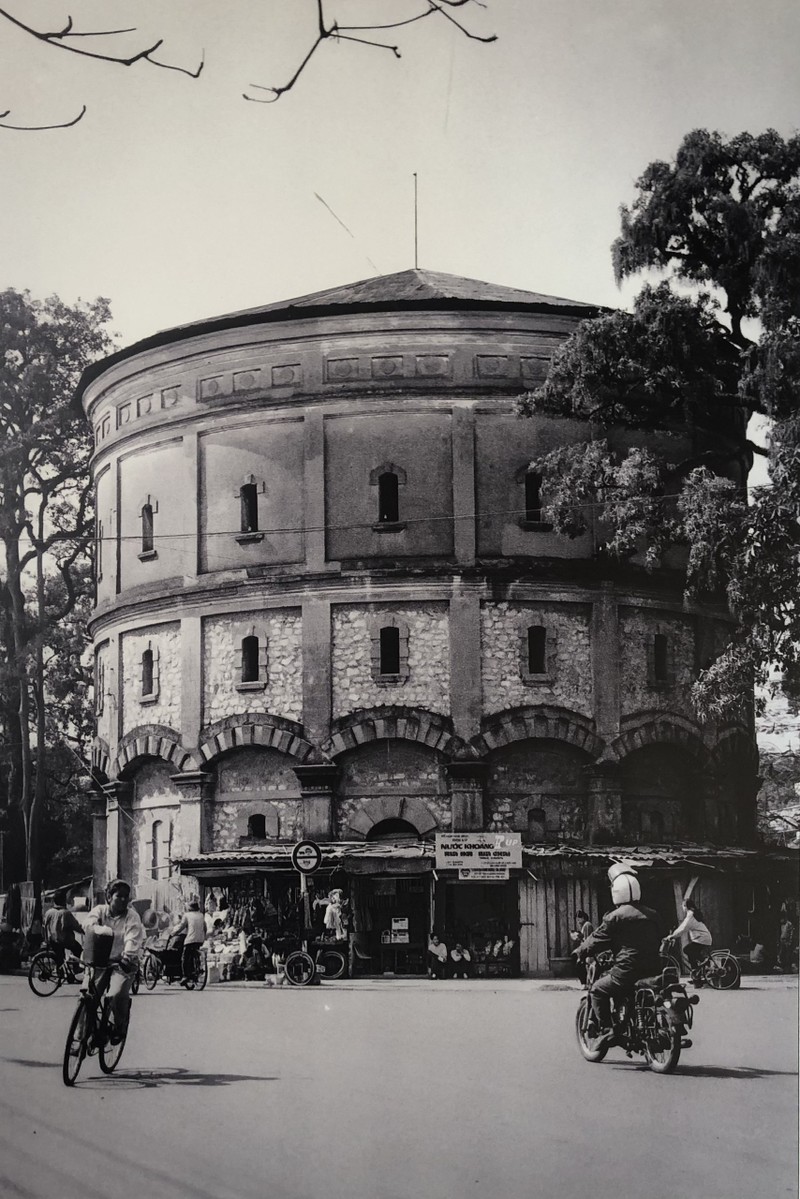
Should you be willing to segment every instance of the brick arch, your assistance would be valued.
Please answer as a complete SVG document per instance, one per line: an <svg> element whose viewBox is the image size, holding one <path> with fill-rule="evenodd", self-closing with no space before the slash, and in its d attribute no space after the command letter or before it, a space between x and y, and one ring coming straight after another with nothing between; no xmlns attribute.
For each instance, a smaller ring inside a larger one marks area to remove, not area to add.
<svg viewBox="0 0 800 1199"><path fill-rule="evenodd" d="M728 728L722 732L713 750L713 762L717 769L723 768L732 761L743 761L752 771L753 777L758 773L759 757L757 748L752 738L742 728Z"/></svg>
<svg viewBox="0 0 800 1199"><path fill-rule="evenodd" d="M424 801L418 798L399 795L388 795L365 801L348 819L347 830L357 837L365 839L372 828L388 819L402 819L414 826L421 837L426 835L438 828L438 821Z"/></svg>
<svg viewBox="0 0 800 1199"><path fill-rule="evenodd" d="M574 746L585 751L594 759L600 758L606 745L596 733L590 719L572 711L549 705L540 706L513 709L484 719L482 733L471 742L478 756L484 757L494 750L516 742L531 739L547 739Z"/></svg>
<svg viewBox="0 0 800 1199"><path fill-rule="evenodd" d="M705 765L709 764L710 752L703 740L697 725L687 718L674 714L649 714L641 718L634 726L627 729L609 744L604 755L605 760L620 762L634 751L648 746L663 745L672 745L680 747L697 758Z"/></svg>
<svg viewBox="0 0 800 1199"><path fill-rule="evenodd" d="M275 749L295 759L299 763L324 761L318 749L304 737L302 726L293 721L269 714L248 712L220 720L203 731L198 750L201 765L206 765L224 753L236 748L263 747Z"/></svg>
<svg viewBox="0 0 800 1199"><path fill-rule="evenodd" d="M96 738L93 743L91 761L93 772L97 774L102 774L104 780L108 780L110 765L110 750L107 742L100 738Z"/></svg>
<svg viewBox="0 0 800 1199"><path fill-rule="evenodd" d="M189 771L199 769L200 764L195 756L181 747L179 734L168 726L144 725L134 728L121 739L115 762L116 772L118 776L128 772L136 762L143 758L159 758L174 765L176 771Z"/></svg>
<svg viewBox="0 0 800 1199"><path fill-rule="evenodd" d="M453 734L450 720L426 710L392 705L357 712L337 721L333 735L321 746L323 754L334 758L367 742L384 739L409 741L425 745L451 758L475 757L475 751L465 742Z"/></svg>

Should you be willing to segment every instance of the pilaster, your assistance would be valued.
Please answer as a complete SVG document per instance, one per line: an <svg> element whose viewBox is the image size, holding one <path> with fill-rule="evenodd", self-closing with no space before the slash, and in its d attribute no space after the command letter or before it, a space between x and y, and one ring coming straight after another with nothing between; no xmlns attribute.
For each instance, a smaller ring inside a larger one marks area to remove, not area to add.
<svg viewBox="0 0 800 1199"><path fill-rule="evenodd" d="M453 832L478 831L485 827L485 811L484 807L485 785L488 769L487 763L480 761L459 761L447 763L446 770L451 801L451 824Z"/></svg>
<svg viewBox="0 0 800 1199"><path fill-rule="evenodd" d="M620 766L615 762L599 762L585 768L589 798L587 829L589 844L609 844L620 843L622 835L622 803Z"/></svg>
<svg viewBox="0 0 800 1199"><path fill-rule="evenodd" d="M305 548L306 568L312 572L320 572L325 569L326 559L325 528L324 428L322 412L317 410L306 411L304 419L304 498Z"/></svg>
<svg viewBox="0 0 800 1199"><path fill-rule="evenodd" d="M591 622L591 660L595 725L599 736L608 743L619 735L621 715L619 635L617 603L612 584L606 583L593 602Z"/></svg>
<svg viewBox="0 0 800 1199"><path fill-rule="evenodd" d="M332 706L331 659L331 606L329 601L307 597L303 602L302 630L303 692L303 723L308 739L318 745L327 739L330 733Z"/></svg>
<svg viewBox="0 0 800 1199"><path fill-rule="evenodd" d="M474 428L475 424L474 407L470 405L465 407L455 406L452 412L452 493L454 521L453 543L455 559L461 565L469 565L475 562L476 531L475 504Z"/></svg>
<svg viewBox="0 0 800 1199"><path fill-rule="evenodd" d="M293 769L300 785L303 815L303 836L322 841L330 841L333 835L333 795L338 769L334 764L297 765Z"/></svg>
<svg viewBox="0 0 800 1199"><path fill-rule="evenodd" d="M187 749L197 748L202 720L203 674L202 620L200 616L183 616L181 624L181 744Z"/></svg>
<svg viewBox="0 0 800 1199"><path fill-rule="evenodd" d="M482 702L480 604L480 598L477 592L457 589L451 597L449 617L450 639L450 710L455 734L467 741L480 733Z"/></svg>
<svg viewBox="0 0 800 1199"><path fill-rule="evenodd" d="M122 878L131 882L133 818L131 812L133 793L132 783L116 780L104 785L102 789L106 804L105 830L106 834L105 866L106 876L102 881L102 887L112 878Z"/></svg>
<svg viewBox="0 0 800 1199"><path fill-rule="evenodd" d="M184 772L170 776L172 782L181 792L177 839L174 845L176 856L193 857L207 849L206 805L212 778L205 772L199 770Z"/></svg>

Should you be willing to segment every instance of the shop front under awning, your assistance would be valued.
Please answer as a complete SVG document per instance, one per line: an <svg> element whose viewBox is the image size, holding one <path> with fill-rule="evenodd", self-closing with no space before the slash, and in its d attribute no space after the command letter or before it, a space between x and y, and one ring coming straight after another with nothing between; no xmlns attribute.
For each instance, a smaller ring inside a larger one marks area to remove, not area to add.
<svg viewBox="0 0 800 1199"><path fill-rule="evenodd" d="M418 874L431 872L434 864L434 848L432 843L409 839L395 842L335 842L319 843L322 854L321 870L340 869L349 874ZM199 880L208 880L237 875L248 875L281 871L293 871L291 859L292 845L270 845L262 847L242 847L238 849L203 853L172 861L183 873L192 875Z"/></svg>

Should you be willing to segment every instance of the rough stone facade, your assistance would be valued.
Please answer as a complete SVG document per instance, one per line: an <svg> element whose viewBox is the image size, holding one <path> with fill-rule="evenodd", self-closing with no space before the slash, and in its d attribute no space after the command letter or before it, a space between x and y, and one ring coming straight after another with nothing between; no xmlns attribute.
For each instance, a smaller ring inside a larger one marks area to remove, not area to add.
<svg viewBox="0 0 800 1199"><path fill-rule="evenodd" d="M634 610L626 607L621 609L619 641L620 646L622 713L628 715L642 710L662 709L694 717L690 697L691 687L697 675L695 639L695 631L691 621L660 612ZM655 677L653 665L654 637L658 634L667 638L667 678L660 680Z"/></svg>
<svg viewBox="0 0 800 1199"><path fill-rule="evenodd" d="M204 623L203 677L204 681L203 708L204 725L208 725L247 709L254 712L270 712L298 721L302 718L302 616L298 610L247 611L232 617L209 618ZM242 638L253 634L266 646L266 667L263 678L253 684L242 684Z"/></svg>
<svg viewBox="0 0 800 1199"><path fill-rule="evenodd" d="M132 630L122 636L123 679L122 684L123 708L123 730L127 732L143 724L157 724L169 727L179 727L181 702L181 663L180 650L181 630L178 624L166 624ZM142 659L146 651L153 653L154 689L153 695L144 695L142 689Z"/></svg>
<svg viewBox="0 0 800 1199"><path fill-rule="evenodd" d="M447 609L445 605L416 604L396 606L338 606L333 610L332 637L333 717L338 718L356 710L389 703L421 708L439 714L449 713L450 653ZM379 682L372 676L373 638L383 618L397 618L408 626L408 676L397 681Z"/></svg>
<svg viewBox="0 0 800 1199"><path fill-rule="evenodd" d="M576 606L551 604L523 605L506 603L486 604L481 609L481 651L484 712L487 716L511 708L533 704L556 704L585 715L592 714L592 677L590 667L590 648L589 611ZM541 626L546 629L548 642L546 671L541 678L527 676L524 634L528 626Z"/></svg>

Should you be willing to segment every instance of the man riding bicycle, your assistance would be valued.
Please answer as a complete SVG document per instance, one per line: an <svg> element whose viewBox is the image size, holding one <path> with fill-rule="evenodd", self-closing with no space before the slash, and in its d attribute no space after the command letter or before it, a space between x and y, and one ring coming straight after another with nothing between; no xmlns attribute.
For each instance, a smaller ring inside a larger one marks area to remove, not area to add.
<svg viewBox="0 0 800 1199"><path fill-rule="evenodd" d="M124 1038L128 1024L131 988L145 939L145 931L138 913L129 906L131 887L125 880L115 879L106 887L107 903L95 906L88 915L87 926L110 929L113 935L110 966L95 969L95 987L98 994L108 993L114 1016L114 1031L111 1043L117 1043Z"/></svg>
<svg viewBox="0 0 800 1199"><path fill-rule="evenodd" d="M53 898L54 906L45 913L43 923L44 938L58 965L66 963L71 969L71 964L66 956L68 950L79 960L83 949L75 934L83 934L83 928L72 912L67 909L67 897L65 891L58 891Z"/></svg>
<svg viewBox="0 0 800 1199"><path fill-rule="evenodd" d="M657 974L661 968L659 949L661 940L656 912L641 904L641 890L638 877L617 864L609 870L614 910L606 914L598 928L573 951L579 961L588 954L610 951L614 953L614 962L608 971L593 983L590 992L591 1003L598 1032L596 1047L613 1044L615 1039L611 1015L611 1000L632 992L634 984L639 978Z"/></svg>

